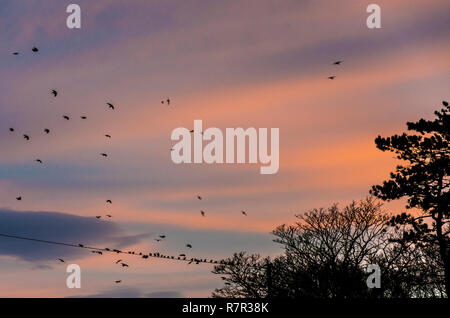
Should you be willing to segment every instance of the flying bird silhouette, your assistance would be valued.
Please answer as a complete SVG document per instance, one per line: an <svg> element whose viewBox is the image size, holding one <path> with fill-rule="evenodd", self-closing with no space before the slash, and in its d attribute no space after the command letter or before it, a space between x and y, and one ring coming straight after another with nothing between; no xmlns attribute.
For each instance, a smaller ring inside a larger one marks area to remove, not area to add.
<svg viewBox="0 0 450 318"><path fill-rule="evenodd" d="M442 104L447 107L449 105L447 101L443 101Z"/></svg>
<svg viewBox="0 0 450 318"><path fill-rule="evenodd" d="M110 109L114 110L115 108L115 106L113 104L109 103L106 104L108 105Z"/></svg>
<svg viewBox="0 0 450 318"><path fill-rule="evenodd" d="M337 77L334 75L333 76L329 76L328 79L333 80Z"/></svg>
<svg viewBox="0 0 450 318"><path fill-rule="evenodd" d="M164 239L166 236L167 235L159 235L160 238Z"/></svg>
<svg viewBox="0 0 450 318"><path fill-rule="evenodd" d="M10 133L11 132L14 132L14 128L9 128Z"/></svg>
<svg viewBox="0 0 450 318"><path fill-rule="evenodd" d="M200 211L202 216L204 217L205 216L205 212L202 210Z"/></svg>
<svg viewBox="0 0 450 318"><path fill-rule="evenodd" d="M344 62L341 60L339 61L337 61L332 64L335 65L339 65Z"/></svg>
<svg viewBox="0 0 450 318"><path fill-rule="evenodd" d="M31 139L30 138L28 135L24 134L23 137L23 138L27 140L27 141Z"/></svg>
<svg viewBox="0 0 450 318"><path fill-rule="evenodd" d="M82 244L78 244L79 247L84 247L84 245Z"/></svg>
<svg viewBox="0 0 450 318"><path fill-rule="evenodd" d="M129 267L129 265L125 263L121 263L122 267Z"/></svg>
<svg viewBox="0 0 450 318"><path fill-rule="evenodd" d="M57 91L53 89L51 92L54 96L55 98L58 94L58 92Z"/></svg>
<svg viewBox="0 0 450 318"><path fill-rule="evenodd" d="M112 204L112 201L108 199L109 200L106 200L107 203Z"/></svg>
<svg viewBox="0 0 450 318"><path fill-rule="evenodd" d="M101 156L106 157L107 157L109 156L105 153L101 153Z"/></svg>
<svg viewBox="0 0 450 318"><path fill-rule="evenodd" d="M96 216L97 219L100 219L102 217L100 216Z"/></svg>
<svg viewBox="0 0 450 318"><path fill-rule="evenodd" d="M115 283L121 283L121 280L116 280Z"/></svg>
<svg viewBox="0 0 450 318"><path fill-rule="evenodd" d="M111 138L111 135L107 134L106 133L105 137L110 138Z"/></svg>
<svg viewBox="0 0 450 318"><path fill-rule="evenodd" d="M41 164L43 163L42 160L38 159L35 160L35 161Z"/></svg>
<svg viewBox="0 0 450 318"><path fill-rule="evenodd" d="M188 248L192 248L192 245L190 244L186 244L187 249Z"/></svg>
<svg viewBox="0 0 450 318"><path fill-rule="evenodd" d="M111 215L107 214L109 215L105 215L110 218L113 216Z"/></svg>
<svg viewBox="0 0 450 318"><path fill-rule="evenodd" d="M247 215L246 211L242 210L241 213L246 216L247 216Z"/></svg>
<svg viewBox="0 0 450 318"><path fill-rule="evenodd" d="M79 117L84 120L84 119L88 119L86 118L88 117L84 116Z"/></svg>
<svg viewBox="0 0 450 318"><path fill-rule="evenodd" d="M32 52L37 52L40 50L36 47L33 47L32 50Z"/></svg>
<svg viewBox="0 0 450 318"><path fill-rule="evenodd" d="M67 120L70 120L69 116L65 115L62 117Z"/></svg>
<svg viewBox="0 0 450 318"><path fill-rule="evenodd" d="M199 195L197 195L197 198L200 200L202 200L202 197Z"/></svg>
<svg viewBox="0 0 450 318"><path fill-rule="evenodd" d="M122 260L120 259L116 261L116 264L120 263Z"/></svg>
<svg viewBox="0 0 450 318"><path fill-rule="evenodd" d="M16 198L17 201L21 201L22 199L22 197L20 196Z"/></svg>
<svg viewBox="0 0 450 318"><path fill-rule="evenodd" d="M168 105L170 105L170 99L168 97L167 100L166 100Z"/></svg>
<svg viewBox="0 0 450 318"><path fill-rule="evenodd" d="M63 259L59 258L58 259L59 261L63 263L65 262Z"/></svg>
<svg viewBox="0 0 450 318"><path fill-rule="evenodd" d="M44 132L47 134L51 133L50 132L50 130L48 129L44 129Z"/></svg>
<svg viewBox="0 0 450 318"><path fill-rule="evenodd" d="M15 53L11 53L14 55L19 55L19 52L13 52Z"/></svg>

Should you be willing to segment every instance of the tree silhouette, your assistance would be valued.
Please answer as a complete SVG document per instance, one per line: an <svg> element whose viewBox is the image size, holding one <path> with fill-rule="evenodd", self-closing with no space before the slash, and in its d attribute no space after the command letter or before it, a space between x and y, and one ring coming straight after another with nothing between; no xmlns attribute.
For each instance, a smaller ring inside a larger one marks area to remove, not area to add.
<svg viewBox="0 0 450 318"><path fill-rule="evenodd" d="M293 226L281 225L272 232L276 237L275 241L284 247L284 253L273 259L268 257L263 258L256 254L237 253L223 264L215 266L213 273L220 275L225 282L225 286L214 291L212 297L289 298L352 298L397 297L433 297L445 295L442 282L438 276L439 267L435 262L436 251L398 241L404 226L390 228L387 223L391 217L381 209L381 204L370 198L353 203L341 209L336 204L327 209L314 209L301 216L297 216L299 220ZM376 264L381 268L382 282L380 290L368 288L366 281L369 274L365 272L369 264Z"/></svg>
<svg viewBox="0 0 450 318"><path fill-rule="evenodd" d="M420 215L416 218L410 214L403 213L392 218L390 222L391 226L403 226L402 236L396 241L403 244L409 244L432 251L438 250L440 258L439 264L444 272L446 295L450 293L450 255L449 240L450 227L449 211L450 195L449 191L450 181L449 173L450 169L450 118L449 113L450 109L448 103L443 101L444 108L436 112L434 120L421 119L416 122L407 122L407 129L413 133L399 135L383 138L379 135L375 140L376 146L383 151L388 151L396 153L398 159L402 160L405 164L397 166L395 172L390 173L390 178L381 185L373 186L371 192L375 196L384 200L392 200L407 197L407 208L420 208Z"/></svg>

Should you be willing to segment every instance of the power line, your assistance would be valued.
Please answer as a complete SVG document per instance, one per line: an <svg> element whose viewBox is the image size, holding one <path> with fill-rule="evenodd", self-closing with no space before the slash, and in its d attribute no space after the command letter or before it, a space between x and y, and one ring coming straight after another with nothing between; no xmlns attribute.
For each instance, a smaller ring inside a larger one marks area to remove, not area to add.
<svg viewBox="0 0 450 318"><path fill-rule="evenodd" d="M118 249L102 248L90 246L86 246L82 244L78 244L66 243L48 240L44 240L40 239L8 234L0 233L0 237L16 239L49 244L78 248L88 249L95 253L103 254L101 253L105 252L132 255L136 256L140 256L145 259L150 257L155 258L161 258L176 261L181 261L185 262L198 264L202 263L217 264L228 264L224 260L220 260L197 258L188 258L185 256L175 256L162 254L158 252L145 254L141 252L137 253L133 251L123 251Z"/></svg>

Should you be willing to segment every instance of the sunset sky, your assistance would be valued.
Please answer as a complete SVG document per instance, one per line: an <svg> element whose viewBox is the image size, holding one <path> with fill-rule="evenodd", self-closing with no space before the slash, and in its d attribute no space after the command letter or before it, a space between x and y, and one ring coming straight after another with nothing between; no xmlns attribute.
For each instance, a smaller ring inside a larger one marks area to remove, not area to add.
<svg viewBox="0 0 450 318"><path fill-rule="evenodd" d="M393 155L375 149L375 136L404 132L406 121L432 117L443 99L449 99L450 75L450 4L449 0L345 1L302 0L245 0L239 1L177 0L96 0L46 1L0 0L0 232L62 242L177 255L182 252L194 257L222 259L240 251L274 256L281 251L270 233L277 225L296 222L295 216L310 209L365 198L371 185L383 182L396 165ZM223 282L211 272L212 264L191 265L152 258L144 260L134 256L95 255L86 250L0 238L0 297L69 297L73 296L162 297L206 297ZM259 164L174 164L171 159L171 131L178 127L192 128L195 119L201 119L204 127L280 128L280 167L277 174L260 175ZM66 266L58 258L80 265L82 272L82 289L66 288ZM381 6L382 29L366 28L366 6L375 2ZM81 6L82 29L66 28L66 6L74 2ZM384 205L390 212L399 212L400 202ZM114 262L121 257L131 266L124 269ZM96 220L95 215L111 214L113 218ZM161 234L168 236L161 243L154 240ZM60 93L55 99L50 93L53 88ZM331 65L336 60L344 60L341 66ZM26 142L21 135L28 134L32 139ZM40 48L38 53L31 53L32 46ZM160 102L170 97L170 106ZM109 111L107 101L117 106ZM42 158L42 166L33 161ZM335 81L326 77L336 75Z"/></svg>

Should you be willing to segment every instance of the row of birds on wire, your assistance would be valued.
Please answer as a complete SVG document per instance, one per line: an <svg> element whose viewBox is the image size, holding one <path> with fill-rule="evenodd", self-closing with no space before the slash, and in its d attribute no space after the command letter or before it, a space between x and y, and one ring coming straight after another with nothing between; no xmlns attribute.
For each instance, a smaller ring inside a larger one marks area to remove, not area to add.
<svg viewBox="0 0 450 318"><path fill-rule="evenodd" d="M179 254L178 256L168 255L159 252L147 253L132 251L123 251L119 249L114 249L106 247L101 248L99 247L88 246L83 244L75 244L52 241L20 236L8 234L0 233L0 237L3 237L36 242L58 245L77 248L88 249L94 254L103 255L106 253L123 254L131 256L138 256L144 259L154 258L165 259L175 261L187 262L188 265L193 264L211 264L231 266L234 263L230 260L217 260L210 258L189 257L184 253ZM114 261L114 264L119 265L123 268L128 268L131 266L122 258ZM66 260L62 258L56 258L61 263L66 263ZM121 283L123 280L116 280L115 283ZM185 246L192 248L192 245L188 244Z"/></svg>

